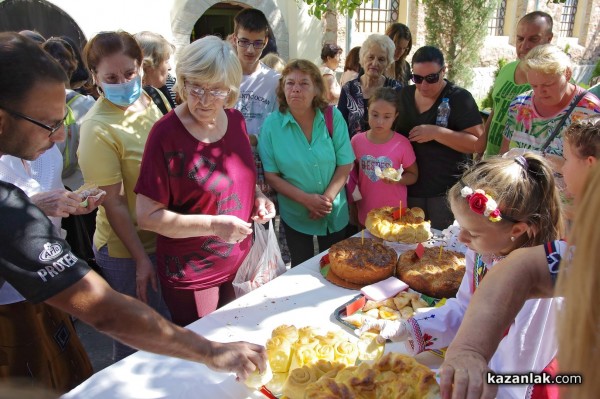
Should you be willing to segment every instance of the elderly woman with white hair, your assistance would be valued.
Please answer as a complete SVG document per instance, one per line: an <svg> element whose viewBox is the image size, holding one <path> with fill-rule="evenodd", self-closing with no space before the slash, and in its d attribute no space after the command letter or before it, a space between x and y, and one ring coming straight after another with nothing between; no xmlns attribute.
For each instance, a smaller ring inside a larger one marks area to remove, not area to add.
<svg viewBox="0 0 600 399"><path fill-rule="evenodd" d="M237 101L242 74L241 65L231 45L215 36L207 36L190 44L182 50L176 69L177 82L175 87L183 102L154 125L149 135L142 161L140 175L135 190L137 194L137 216L140 227L157 233L157 257L158 273L164 297L174 322L180 325L186 325L206 315L235 298L232 282L239 267L252 246L252 219L265 223L275 215L274 204L265 197L256 185L256 170L244 119L241 113L232 107Z"/></svg>
<svg viewBox="0 0 600 399"><path fill-rule="evenodd" d="M532 49L527 55L523 61L528 82L533 89L517 96L509 106L508 117L500 153L504 153L513 148L520 148L540 151L561 157L563 153L563 145L562 132L568 128L572 121L577 121L592 115L600 113L600 100L594 95L587 92L582 88L570 82L573 70L569 56L560 48L551 44L545 44Z"/></svg>
<svg viewBox="0 0 600 399"><path fill-rule="evenodd" d="M155 102L159 105L161 100L152 91L148 86L161 90L169 102L170 108L175 108L175 96L167 85L167 79L171 69L169 61L174 52L175 47L165 39L162 35L148 31L143 31L133 35L142 49L143 57L142 65L144 73L142 78L142 82L146 91L150 94Z"/></svg>
<svg viewBox="0 0 600 399"><path fill-rule="evenodd" d="M338 104L338 108L342 114L347 123L350 137L369 129L368 118L368 100L377 88L384 87L390 87L398 91L402 88L402 84L395 80L384 76L385 72L394 61L395 44L388 36L380 34L372 34L365 40L360 49L359 62L365 73L357 78L346 83L342 88Z"/></svg>

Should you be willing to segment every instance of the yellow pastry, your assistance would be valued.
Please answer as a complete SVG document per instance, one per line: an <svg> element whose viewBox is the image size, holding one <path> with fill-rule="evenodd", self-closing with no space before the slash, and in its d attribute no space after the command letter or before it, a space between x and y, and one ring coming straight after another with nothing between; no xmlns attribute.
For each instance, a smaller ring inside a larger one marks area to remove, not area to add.
<svg viewBox="0 0 600 399"><path fill-rule="evenodd" d="M292 355L292 359L290 365L290 372L295 369L303 366L309 364L316 362L318 358L313 346L310 345L298 346L295 351Z"/></svg>
<svg viewBox="0 0 600 399"><path fill-rule="evenodd" d="M289 369L291 360L291 345L283 336L276 336L266 341L266 348L268 359L272 369L276 373L287 373Z"/></svg>
<svg viewBox="0 0 600 399"><path fill-rule="evenodd" d="M273 373L268 361L266 364L266 369L261 374L258 369L258 368L250 374L244 382L249 388L257 389L271 381L273 377Z"/></svg>
<svg viewBox="0 0 600 399"><path fill-rule="evenodd" d="M379 343L376 338L377 338L378 334L369 332L366 332L361 335L357 344L358 350L358 359L361 361L378 360L383 354L385 346L385 343Z"/></svg>
<svg viewBox="0 0 600 399"><path fill-rule="evenodd" d="M352 342L348 341L342 341L335 345L335 361L342 363L348 366L353 366L356 362L358 355L358 349L356 344Z"/></svg>
<svg viewBox="0 0 600 399"><path fill-rule="evenodd" d="M303 366L298 368L291 370L288 377L283 386L282 394L291 399L304 399L304 393L309 385L316 382L319 379L316 368L305 366Z"/></svg>
<svg viewBox="0 0 600 399"><path fill-rule="evenodd" d="M272 337L278 336L282 336L286 339L291 343L294 343L298 338L298 330L295 326L291 325L281 325L277 327L272 331Z"/></svg>
<svg viewBox="0 0 600 399"><path fill-rule="evenodd" d="M335 357L335 350L333 345L329 344L320 343L316 345L314 349L316 354L317 359L320 359L328 361L334 361Z"/></svg>
<svg viewBox="0 0 600 399"><path fill-rule="evenodd" d="M267 389L277 396L281 395L283 391L283 386L288 377L288 373L286 372L284 373L273 373L273 378L265 385Z"/></svg>

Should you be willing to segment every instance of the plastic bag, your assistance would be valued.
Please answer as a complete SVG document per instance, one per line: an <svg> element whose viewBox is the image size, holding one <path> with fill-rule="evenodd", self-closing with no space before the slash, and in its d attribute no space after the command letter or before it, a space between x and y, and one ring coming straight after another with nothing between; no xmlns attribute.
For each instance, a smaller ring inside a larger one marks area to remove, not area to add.
<svg viewBox="0 0 600 399"><path fill-rule="evenodd" d="M272 221L269 221L269 227L268 232L262 224L255 222L254 227L255 240L247 256L240 266L233 281L233 286L237 297L242 296L251 291L265 284L286 271L286 266L282 259L276 235L274 229Z"/></svg>

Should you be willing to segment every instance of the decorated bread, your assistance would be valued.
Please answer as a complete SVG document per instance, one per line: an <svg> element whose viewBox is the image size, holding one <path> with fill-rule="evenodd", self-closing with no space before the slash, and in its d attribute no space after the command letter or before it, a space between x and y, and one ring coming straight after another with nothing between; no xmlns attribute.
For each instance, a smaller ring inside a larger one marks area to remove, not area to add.
<svg viewBox="0 0 600 399"><path fill-rule="evenodd" d="M357 367L349 367L340 371L334 376L324 376L316 381L309 384L305 389L305 398L309 399L332 398L355 398L416 399L433 399L440 398L440 391L433 372L425 366L420 364L411 357L405 355L389 353L373 363L363 362Z"/></svg>
<svg viewBox="0 0 600 399"><path fill-rule="evenodd" d="M329 251L330 271L340 278L351 283L362 285L366 285L374 283L387 278L393 275L397 256L395 250L384 245L381 241L372 239L364 239L356 237L352 237L334 244Z"/></svg>
<svg viewBox="0 0 600 399"><path fill-rule="evenodd" d="M452 251L445 250L441 251L437 246L433 248L425 248L423 256L419 259L414 250L405 251L399 258L396 271L396 276L407 284L414 290L434 298L447 298L454 297L458 290L465 272L465 258L464 254Z"/></svg>
<svg viewBox="0 0 600 399"><path fill-rule="evenodd" d="M425 242L432 237L430 222L424 220L425 217L423 209L417 207L409 208L403 208L401 212L398 207L388 207L374 208L368 212L365 222L365 225L369 232L375 236L388 241L393 241L407 243L412 243Z"/></svg>

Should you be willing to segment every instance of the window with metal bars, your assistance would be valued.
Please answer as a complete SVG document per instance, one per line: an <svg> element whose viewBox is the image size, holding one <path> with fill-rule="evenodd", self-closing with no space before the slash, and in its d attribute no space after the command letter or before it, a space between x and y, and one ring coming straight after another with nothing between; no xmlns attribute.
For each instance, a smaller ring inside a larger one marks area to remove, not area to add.
<svg viewBox="0 0 600 399"><path fill-rule="evenodd" d="M488 36L504 36L504 23L506 12L506 0L501 0L498 6L492 15L492 17L488 22Z"/></svg>
<svg viewBox="0 0 600 399"><path fill-rule="evenodd" d="M561 14L559 33L559 36L564 37L569 37L573 36L573 31L577 9L578 0L565 0Z"/></svg>
<svg viewBox="0 0 600 399"><path fill-rule="evenodd" d="M356 16L355 23L357 32L384 33L387 26L390 22L396 22L398 19L399 0L367 0L360 7L356 9Z"/></svg>

